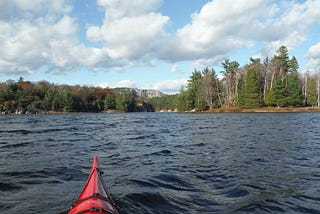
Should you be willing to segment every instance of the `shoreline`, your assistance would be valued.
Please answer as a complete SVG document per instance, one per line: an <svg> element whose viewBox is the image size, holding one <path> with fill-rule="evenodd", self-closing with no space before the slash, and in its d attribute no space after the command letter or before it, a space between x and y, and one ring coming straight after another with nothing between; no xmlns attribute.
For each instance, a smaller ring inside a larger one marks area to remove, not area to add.
<svg viewBox="0 0 320 214"><path fill-rule="evenodd" d="M316 107L265 107L250 109L241 108L237 107L231 107L229 108L222 108L209 110L203 112L214 113L233 113L231 112L238 113L272 113L291 112L320 112L320 108Z"/></svg>
<svg viewBox="0 0 320 214"><path fill-rule="evenodd" d="M161 113L281 113L286 112L290 113L290 112L294 113L305 112L320 112L320 108L316 107L264 107L251 109L247 109L238 107L222 107L224 108L211 109L213 110L200 111L198 112L194 110L183 112L168 110L162 110L156 111L154 112ZM69 114L102 113L108 114L117 113L127 113L122 111L110 110L112 111L90 112L70 112L48 111L41 111L34 113L14 113L0 112L1 114L0 115L17 115L38 114L46 115L61 114Z"/></svg>

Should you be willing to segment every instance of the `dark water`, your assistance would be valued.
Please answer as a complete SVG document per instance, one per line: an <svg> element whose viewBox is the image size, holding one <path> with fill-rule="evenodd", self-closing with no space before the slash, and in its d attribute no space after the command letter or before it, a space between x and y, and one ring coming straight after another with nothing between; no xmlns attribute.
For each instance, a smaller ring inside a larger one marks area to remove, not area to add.
<svg viewBox="0 0 320 214"><path fill-rule="evenodd" d="M93 114L0 116L0 213L59 213L67 210L81 191L90 169L93 155L99 155L101 168L104 172L104 178L114 199L122 213L299 213L320 213L320 113L273 113L187 114L163 113L134 113L132 114Z"/></svg>

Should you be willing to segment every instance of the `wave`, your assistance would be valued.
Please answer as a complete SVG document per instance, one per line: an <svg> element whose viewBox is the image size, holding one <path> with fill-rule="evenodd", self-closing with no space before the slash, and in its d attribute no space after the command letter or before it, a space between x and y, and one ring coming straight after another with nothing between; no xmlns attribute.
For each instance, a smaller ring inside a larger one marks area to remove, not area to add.
<svg viewBox="0 0 320 214"><path fill-rule="evenodd" d="M6 183L0 182L0 191L7 191L18 190L22 189L22 186L19 186L15 184L11 183Z"/></svg>

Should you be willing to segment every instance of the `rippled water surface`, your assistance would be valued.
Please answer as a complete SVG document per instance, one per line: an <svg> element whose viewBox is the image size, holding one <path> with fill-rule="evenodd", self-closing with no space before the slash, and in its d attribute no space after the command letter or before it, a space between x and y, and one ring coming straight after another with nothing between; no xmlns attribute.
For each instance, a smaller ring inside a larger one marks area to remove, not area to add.
<svg viewBox="0 0 320 214"><path fill-rule="evenodd" d="M320 213L320 113L237 113L203 114L149 113L134 113L130 114L80 114L58 115L0 115L0 213L61 213L67 210L79 194L88 175L94 154L99 156L101 169L105 172L103 176L113 197L122 213L301 213Z"/></svg>

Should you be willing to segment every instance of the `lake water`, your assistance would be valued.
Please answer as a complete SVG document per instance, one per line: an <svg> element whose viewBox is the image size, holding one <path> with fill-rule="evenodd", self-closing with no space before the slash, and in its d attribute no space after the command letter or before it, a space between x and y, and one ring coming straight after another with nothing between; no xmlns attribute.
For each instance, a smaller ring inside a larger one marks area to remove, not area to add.
<svg viewBox="0 0 320 214"><path fill-rule="evenodd" d="M320 113L229 113L207 114L149 113L121 113L117 114L78 114L56 115L0 115L0 213L50 213L54 214L66 212L78 196L88 176L94 155L98 155L104 179L121 213L283 213L320 213Z"/></svg>

